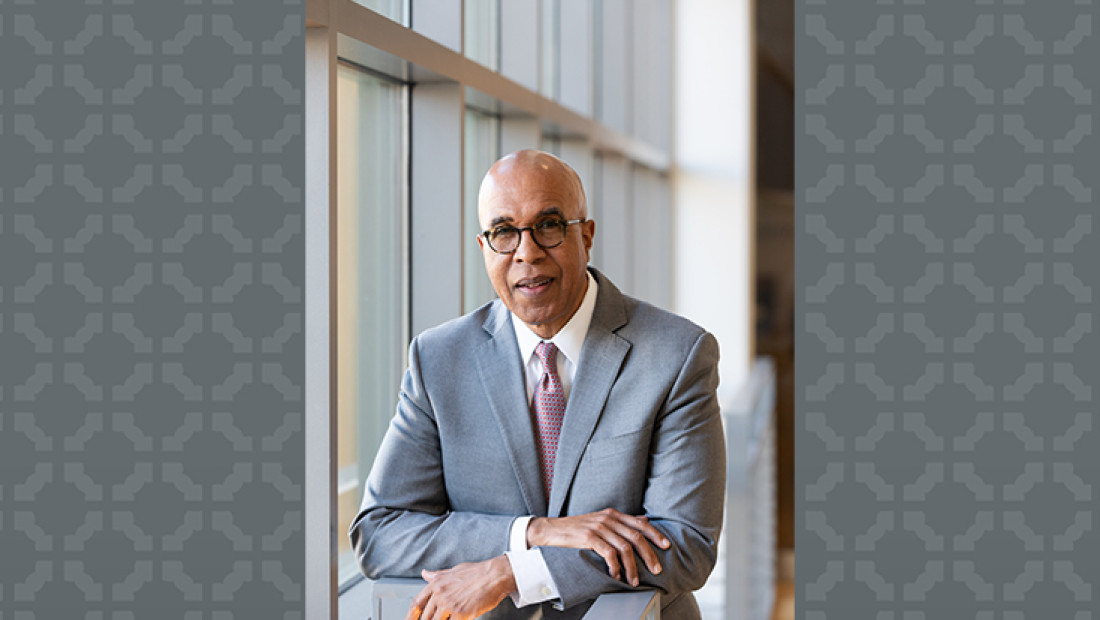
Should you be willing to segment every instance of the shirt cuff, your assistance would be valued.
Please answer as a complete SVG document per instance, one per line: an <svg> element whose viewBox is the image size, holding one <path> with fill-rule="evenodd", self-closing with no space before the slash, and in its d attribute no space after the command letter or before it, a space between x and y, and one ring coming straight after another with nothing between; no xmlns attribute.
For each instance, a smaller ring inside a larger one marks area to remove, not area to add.
<svg viewBox="0 0 1100 620"><path fill-rule="evenodd" d="M510 551L505 554L511 565L518 592L510 594L512 600L517 608L560 598L558 589L551 576L549 570L539 548L519 551Z"/></svg>
<svg viewBox="0 0 1100 620"><path fill-rule="evenodd" d="M526 531L529 524L533 517L529 515L517 518L513 521L510 532L508 551L523 551L528 549L526 538Z"/></svg>

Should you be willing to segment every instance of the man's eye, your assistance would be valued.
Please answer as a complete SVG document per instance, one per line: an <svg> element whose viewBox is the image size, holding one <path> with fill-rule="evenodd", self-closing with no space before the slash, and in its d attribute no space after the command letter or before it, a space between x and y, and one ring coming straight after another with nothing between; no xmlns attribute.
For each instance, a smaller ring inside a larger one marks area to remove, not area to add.
<svg viewBox="0 0 1100 620"><path fill-rule="evenodd" d="M499 238L507 236L514 233L517 230L513 227L499 227L494 229L490 232L490 236L494 238Z"/></svg>
<svg viewBox="0 0 1100 620"><path fill-rule="evenodd" d="M555 219L540 222L536 224L536 228L541 231L545 231L561 227L563 221Z"/></svg>

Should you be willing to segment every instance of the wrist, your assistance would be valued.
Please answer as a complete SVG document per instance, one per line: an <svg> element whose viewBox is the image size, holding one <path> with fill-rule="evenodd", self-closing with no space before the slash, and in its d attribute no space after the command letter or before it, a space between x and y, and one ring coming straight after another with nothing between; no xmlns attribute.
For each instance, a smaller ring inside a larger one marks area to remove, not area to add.
<svg viewBox="0 0 1100 620"><path fill-rule="evenodd" d="M526 532L526 540L527 548L530 549L541 545L540 538L541 531L546 518L540 517L532 517L527 525Z"/></svg>
<svg viewBox="0 0 1100 620"><path fill-rule="evenodd" d="M506 555L502 554L489 560L492 569L497 578L496 580L499 588L505 594L515 593L518 589L516 584L515 577L511 563Z"/></svg>

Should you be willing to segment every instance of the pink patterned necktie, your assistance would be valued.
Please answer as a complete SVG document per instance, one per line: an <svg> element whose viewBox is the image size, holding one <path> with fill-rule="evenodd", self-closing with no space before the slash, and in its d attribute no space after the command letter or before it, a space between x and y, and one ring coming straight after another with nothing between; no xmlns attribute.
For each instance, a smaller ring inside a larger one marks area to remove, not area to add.
<svg viewBox="0 0 1100 620"><path fill-rule="evenodd" d="M534 391L532 406L538 430L537 439L540 455L543 480L546 493L549 498L552 483L556 454L566 403L563 387L557 372L556 363L557 348L553 343L541 342L535 347L542 364L542 375Z"/></svg>

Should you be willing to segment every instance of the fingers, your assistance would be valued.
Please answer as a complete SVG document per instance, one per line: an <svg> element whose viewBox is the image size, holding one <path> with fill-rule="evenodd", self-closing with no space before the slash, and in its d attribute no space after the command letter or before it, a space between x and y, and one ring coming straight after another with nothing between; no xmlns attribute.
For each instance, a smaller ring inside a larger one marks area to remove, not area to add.
<svg viewBox="0 0 1100 620"><path fill-rule="evenodd" d="M413 620L446 620L452 617L451 611L441 608L435 598L428 598L425 602L418 607L415 601L409 617ZM413 616L411 614L415 611L417 615Z"/></svg>
<svg viewBox="0 0 1100 620"><path fill-rule="evenodd" d="M431 595L428 587L424 587L414 598L406 616L406 620L418 620L421 618L428 618L428 616L424 616L423 613ZM428 572L423 570L422 574Z"/></svg>
<svg viewBox="0 0 1100 620"><path fill-rule="evenodd" d="M445 613L436 606L434 599L430 599L425 607L421 616L421 620L443 620L447 617Z"/></svg>
<svg viewBox="0 0 1100 620"><path fill-rule="evenodd" d="M421 617L422 608L415 600L410 607L406 616L406 620L419 620Z"/></svg>
<svg viewBox="0 0 1100 620"><path fill-rule="evenodd" d="M605 510L614 513L615 518L631 529L638 532L655 545L663 549L667 549L672 545L663 533L650 523L646 516L636 516L628 515L612 509Z"/></svg>
<svg viewBox="0 0 1100 620"><path fill-rule="evenodd" d="M656 549L667 549L672 546L667 537L644 516L634 516L609 508L598 512L561 518L535 518L530 521L528 527L528 542L536 546L561 546L591 549L602 557L607 565L609 575L613 578L637 586L640 582L637 558L641 558L646 568L655 576L663 571Z"/></svg>
<svg viewBox="0 0 1100 620"><path fill-rule="evenodd" d="M641 533L646 539L662 549L670 549L671 543L667 537L658 529L649 522L648 518L644 516L632 517L624 515L633 520L633 529Z"/></svg>
<svg viewBox="0 0 1100 620"><path fill-rule="evenodd" d="M605 523L617 538L610 542L620 551L627 576L627 582L637 586L634 554L638 555L652 574L657 575L663 570L656 553L650 543L662 548L668 548L670 544L666 537L643 516L631 516L612 509L604 510Z"/></svg>
<svg viewBox="0 0 1100 620"><path fill-rule="evenodd" d="M449 612L440 608L437 600L432 595L431 585L424 587L417 595L414 599L406 616L406 620L444 620L450 616ZM427 580L436 577L440 571L431 571L423 570L421 574Z"/></svg>
<svg viewBox="0 0 1100 620"><path fill-rule="evenodd" d="M629 578L632 572L637 575L636 569L633 568L635 552L640 557L649 571L655 575L660 573L662 569L658 558L645 535L640 531L625 525L620 525L616 532L624 542L625 550L620 547L620 553L628 553L630 558L627 574ZM630 580L631 585L637 585L636 581Z"/></svg>
<svg viewBox="0 0 1100 620"><path fill-rule="evenodd" d="M609 575L614 579L621 579L621 567L618 550L606 540L593 533L590 534L592 540L586 546L594 551L604 559L608 567Z"/></svg>
<svg viewBox="0 0 1100 620"><path fill-rule="evenodd" d="M671 544L661 531L651 524L646 516L633 517L637 522L637 530L644 534L646 538L662 549L666 549L670 548Z"/></svg>
<svg viewBox="0 0 1100 620"><path fill-rule="evenodd" d="M634 550L631 543L620 535L613 539L612 546L617 550L625 575L624 581L633 586L639 585L639 578Z"/></svg>
<svg viewBox="0 0 1100 620"><path fill-rule="evenodd" d="M634 586L638 585L639 579L634 549L634 545L640 543L652 557L653 553L643 537L627 525L622 523L617 515L606 511L596 517L598 526L591 529L586 533L584 545L600 555L608 566L609 574L613 579L620 579Z"/></svg>
<svg viewBox="0 0 1100 620"><path fill-rule="evenodd" d="M470 620L495 608L508 593L516 588L508 559L502 555L482 562L463 563L448 569L435 571L423 570L420 575L429 583L413 598L406 620Z"/></svg>

